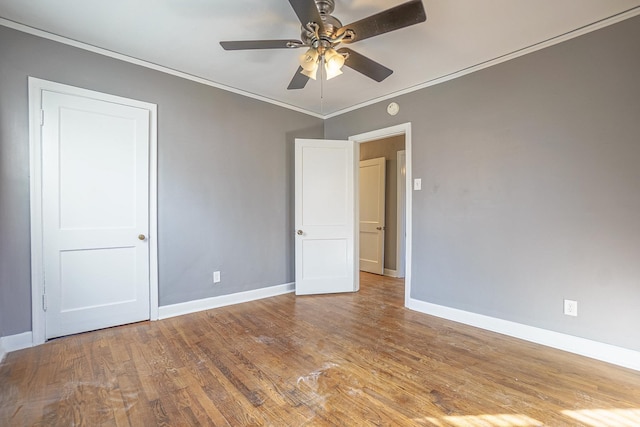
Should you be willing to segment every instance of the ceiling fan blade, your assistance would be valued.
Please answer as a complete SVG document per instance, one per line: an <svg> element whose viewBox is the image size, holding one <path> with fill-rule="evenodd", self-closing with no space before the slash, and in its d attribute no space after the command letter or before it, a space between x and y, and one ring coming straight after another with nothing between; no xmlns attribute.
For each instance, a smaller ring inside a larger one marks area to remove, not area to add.
<svg viewBox="0 0 640 427"><path fill-rule="evenodd" d="M323 24L320 13L318 9L314 0L288 0L294 10L304 29L308 23L313 22L318 24L320 32L322 32Z"/></svg>
<svg viewBox="0 0 640 427"><path fill-rule="evenodd" d="M235 41L221 41L220 44L224 50L239 50L262 49L270 49L293 48L302 46L302 42L298 40L289 39L291 40L257 40Z"/></svg>
<svg viewBox="0 0 640 427"><path fill-rule="evenodd" d="M337 52L344 55L347 54L344 65L353 69L378 82L382 81L391 75L394 71L348 48L340 48Z"/></svg>
<svg viewBox="0 0 640 427"><path fill-rule="evenodd" d="M348 30L354 31L355 35L352 39L345 38L342 43L351 43L406 27L426 21L426 13L423 5L422 0L412 0L405 3L344 26L338 30L338 36Z"/></svg>
<svg viewBox="0 0 640 427"><path fill-rule="evenodd" d="M289 90L296 89L300 89L304 88L309 79L307 76L300 73L303 69L299 66L295 74L287 88Z"/></svg>

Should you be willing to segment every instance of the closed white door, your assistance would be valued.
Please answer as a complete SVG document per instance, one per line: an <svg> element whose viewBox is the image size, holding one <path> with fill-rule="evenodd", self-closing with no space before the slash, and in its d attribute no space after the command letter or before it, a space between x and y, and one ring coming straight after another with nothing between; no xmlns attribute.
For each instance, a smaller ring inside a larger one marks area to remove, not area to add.
<svg viewBox="0 0 640 427"><path fill-rule="evenodd" d="M386 162L384 157L360 161L360 189L359 194L360 220L359 224L360 258L359 262L360 270L382 275L384 271L384 249L385 227L385 200Z"/></svg>
<svg viewBox="0 0 640 427"><path fill-rule="evenodd" d="M149 111L141 108L79 96L46 91L41 95L44 123L42 129L42 185L44 294L46 338L50 338L149 319L149 251L148 242L149 220Z"/></svg>
<svg viewBox="0 0 640 427"><path fill-rule="evenodd" d="M355 170L353 141L318 140L295 139L295 240L296 294L300 295L357 291L359 283L355 261L355 219L357 210L354 193Z"/></svg>

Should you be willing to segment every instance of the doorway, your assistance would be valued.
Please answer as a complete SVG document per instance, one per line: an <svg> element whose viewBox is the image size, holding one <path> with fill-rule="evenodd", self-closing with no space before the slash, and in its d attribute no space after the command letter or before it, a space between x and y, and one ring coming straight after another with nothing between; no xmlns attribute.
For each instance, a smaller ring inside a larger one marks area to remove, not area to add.
<svg viewBox="0 0 640 427"><path fill-rule="evenodd" d="M360 247L360 264L361 270L392 277L404 277L404 207L405 193L404 172L405 134L400 134L385 138L362 142L360 146ZM377 186L371 182L378 178ZM372 169L380 174L371 173ZM376 165L375 169L369 165Z"/></svg>
<svg viewBox="0 0 640 427"><path fill-rule="evenodd" d="M348 139L357 143L357 147L356 152L359 159L361 147L368 142L386 139L396 137L404 138L404 153L396 154L402 163L404 159L404 168L400 170L403 174L400 179L399 194L405 197L399 201L402 208L399 214L394 215L401 220L397 222L397 229L405 232L400 231L400 239L397 239L396 247L401 247L396 250L398 263L396 264L398 275L403 272L405 287L405 306L409 299L411 292L411 249L412 245L411 238L412 227L411 214L412 199L411 184L411 122L372 131L352 136ZM359 248L360 244L359 233L356 233L356 249L359 257ZM359 181L356 184L356 190L358 194L355 200L359 200ZM401 241L404 236L404 242Z"/></svg>

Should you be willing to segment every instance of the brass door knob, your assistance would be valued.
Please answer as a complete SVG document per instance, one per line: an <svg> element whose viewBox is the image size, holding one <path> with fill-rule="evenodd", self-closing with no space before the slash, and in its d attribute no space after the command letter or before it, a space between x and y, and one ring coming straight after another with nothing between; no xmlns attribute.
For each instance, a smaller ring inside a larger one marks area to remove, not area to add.
<svg viewBox="0 0 640 427"><path fill-rule="evenodd" d="M139 234L138 237L138 239L142 241L146 240L146 236L143 234Z"/></svg>
<svg viewBox="0 0 640 427"><path fill-rule="evenodd" d="M299 235L303 235L303 231L301 230L297 230L297 234Z"/></svg>

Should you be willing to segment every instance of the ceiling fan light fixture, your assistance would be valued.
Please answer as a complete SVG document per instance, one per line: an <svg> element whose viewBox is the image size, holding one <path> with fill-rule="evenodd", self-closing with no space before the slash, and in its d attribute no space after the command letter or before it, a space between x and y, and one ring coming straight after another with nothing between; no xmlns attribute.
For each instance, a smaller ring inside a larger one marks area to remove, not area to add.
<svg viewBox="0 0 640 427"><path fill-rule="evenodd" d="M329 80L333 78L342 74L343 74L342 70L339 68L332 68L327 65L329 64L325 64L326 79Z"/></svg>
<svg viewBox="0 0 640 427"><path fill-rule="evenodd" d="M301 67L306 71L317 70L318 66L319 54L318 50L314 48L309 48L304 54L299 57L299 62Z"/></svg>
<svg viewBox="0 0 640 427"><path fill-rule="evenodd" d="M316 81L317 75L318 64L316 62L315 67L309 69L305 69L303 68L300 72L300 74L302 74Z"/></svg>
<svg viewBox="0 0 640 427"><path fill-rule="evenodd" d="M324 64L326 75L327 81L343 73L341 69L345 62L345 57L338 53L332 48L328 48L324 55Z"/></svg>

